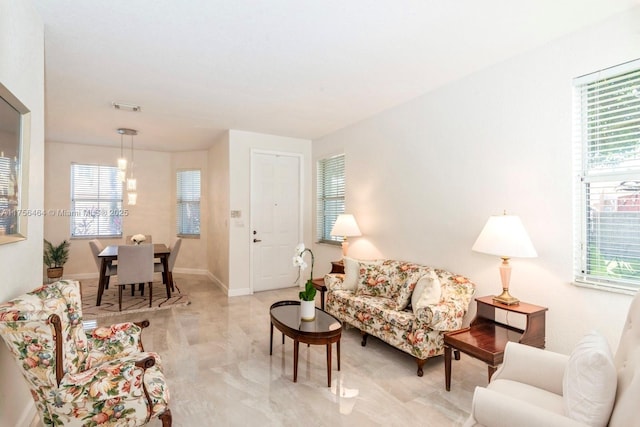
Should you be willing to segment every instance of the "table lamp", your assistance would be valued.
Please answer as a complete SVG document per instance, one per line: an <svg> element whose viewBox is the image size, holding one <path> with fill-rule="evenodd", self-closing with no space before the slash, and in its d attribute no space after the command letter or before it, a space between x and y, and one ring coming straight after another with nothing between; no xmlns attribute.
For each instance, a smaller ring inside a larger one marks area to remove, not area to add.
<svg viewBox="0 0 640 427"><path fill-rule="evenodd" d="M493 300L507 305L515 305L519 303L519 300L509 294L509 286L511 271L511 267L508 260L512 257L537 257L537 254L527 233L519 217L514 215L507 215L506 212L502 215L491 216L482 230L472 248L473 251L499 256L503 260L500 266L500 274L503 292L498 296L494 296Z"/></svg>
<svg viewBox="0 0 640 427"><path fill-rule="evenodd" d="M342 248L343 256L347 256L348 247L348 243L347 238L350 237L360 236L362 235L355 219L352 214L340 214L336 220L332 229L330 233L332 237L333 236L343 236Z"/></svg>

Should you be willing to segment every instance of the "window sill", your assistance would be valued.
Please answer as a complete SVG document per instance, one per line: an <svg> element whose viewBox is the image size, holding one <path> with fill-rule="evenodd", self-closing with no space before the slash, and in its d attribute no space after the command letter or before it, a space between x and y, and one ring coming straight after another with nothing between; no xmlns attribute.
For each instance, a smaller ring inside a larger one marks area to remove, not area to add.
<svg viewBox="0 0 640 427"><path fill-rule="evenodd" d="M635 288L631 286L617 285L612 285L591 283L585 282L573 281L572 284L577 287L581 287L586 288L607 292L618 293L628 295L634 295L638 292L638 288Z"/></svg>

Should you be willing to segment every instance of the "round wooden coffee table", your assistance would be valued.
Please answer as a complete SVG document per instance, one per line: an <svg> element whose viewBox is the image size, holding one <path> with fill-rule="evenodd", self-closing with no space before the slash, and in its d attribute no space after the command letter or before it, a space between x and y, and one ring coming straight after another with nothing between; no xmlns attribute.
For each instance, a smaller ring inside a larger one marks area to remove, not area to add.
<svg viewBox="0 0 640 427"><path fill-rule="evenodd" d="M331 387L332 344L336 342L337 352L337 360L338 372L340 368L340 341L342 329L342 325L340 321L331 315L316 307L315 319L311 321L302 321L300 313L300 301L280 301L271 305L270 310L271 323L270 328L270 356L273 351L273 338L274 326L283 333L282 340L284 345L284 335L294 340L293 382L297 382L297 372L299 348L299 343L318 345L326 345L328 386Z"/></svg>

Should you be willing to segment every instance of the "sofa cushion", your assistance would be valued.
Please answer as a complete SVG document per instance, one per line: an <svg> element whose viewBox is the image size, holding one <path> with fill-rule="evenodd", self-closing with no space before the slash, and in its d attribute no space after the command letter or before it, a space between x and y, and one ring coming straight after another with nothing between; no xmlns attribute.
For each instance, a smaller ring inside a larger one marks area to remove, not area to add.
<svg viewBox="0 0 640 427"><path fill-rule="evenodd" d="M420 278L417 283L411 298L412 309L415 311L428 305L437 304L440 302L442 291L441 283L438 277L434 271L431 271Z"/></svg>
<svg viewBox="0 0 640 427"><path fill-rule="evenodd" d="M563 400L566 416L591 426L606 426L609 420L615 399L617 384L617 373L609 346L605 338L596 331L592 331L583 337L571 353L563 380Z"/></svg>
<svg viewBox="0 0 640 427"><path fill-rule="evenodd" d="M343 257L344 270L345 274L344 281L342 285L342 289L351 290L356 290L359 282L359 276L360 264L380 265L384 261L380 260L375 260L367 261L359 260L348 257Z"/></svg>
<svg viewBox="0 0 640 427"><path fill-rule="evenodd" d="M395 271L395 266L393 262L386 261L381 264L376 264L360 263L358 284L357 286L356 295L361 296L373 296L394 299L397 294L397 287L392 283L391 278Z"/></svg>
<svg viewBox="0 0 640 427"><path fill-rule="evenodd" d="M395 298L398 310L404 310L408 305L414 292L414 290L420 278L431 269L420 265L407 262L401 262L396 264L396 269L395 273L392 277L392 281L397 290L396 296Z"/></svg>

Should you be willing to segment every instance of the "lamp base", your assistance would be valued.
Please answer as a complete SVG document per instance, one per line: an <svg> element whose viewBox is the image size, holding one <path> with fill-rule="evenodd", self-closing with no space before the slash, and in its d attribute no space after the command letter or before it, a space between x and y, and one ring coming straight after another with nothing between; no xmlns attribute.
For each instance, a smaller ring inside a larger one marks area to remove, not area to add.
<svg viewBox="0 0 640 427"><path fill-rule="evenodd" d="M502 294L493 297L493 301L507 305L518 305L520 300L514 297L509 294L508 289L503 289L503 290Z"/></svg>

